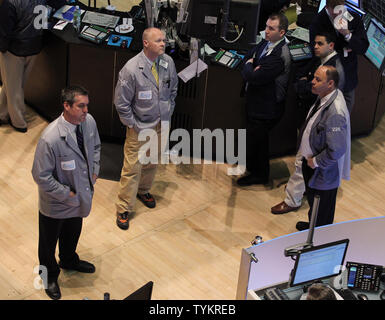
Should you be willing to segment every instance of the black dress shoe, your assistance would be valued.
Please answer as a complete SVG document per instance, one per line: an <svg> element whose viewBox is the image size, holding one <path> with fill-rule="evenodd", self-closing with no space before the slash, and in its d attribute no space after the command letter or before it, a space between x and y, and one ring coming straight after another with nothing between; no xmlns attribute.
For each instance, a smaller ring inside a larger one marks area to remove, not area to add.
<svg viewBox="0 0 385 320"><path fill-rule="evenodd" d="M67 270L72 270L84 273L94 273L95 271L95 266L87 261L79 260L79 262L77 265L69 266L63 265L60 261L59 264L60 268Z"/></svg>
<svg viewBox="0 0 385 320"><path fill-rule="evenodd" d="M308 222L300 221L298 223L297 221L296 228L297 230L301 231L309 229L309 225L310 225Z"/></svg>
<svg viewBox="0 0 385 320"><path fill-rule="evenodd" d="M56 280L52 282L48 282L47 290L46 288L45 291L46 293L51 299L56 300L57 300L61 298L61 293L60 288Z"/></svg>
<svg viewBox="0 0 385 320"><path fill-rule="evenodd" d="M247 175L249 176L245 176L237 180L237 184L240 186L248 186L256 184L266 184L268 183L268 179L255 176L251 175Z"/></svg>
<svg viewBox="0 0 385 320"><path fill-rule="evenodd" d="M11 120L9 120L9 124L17 131L19 132L26 133L27 131L27 127L23 128L17 127L12 124Z"/></svg>

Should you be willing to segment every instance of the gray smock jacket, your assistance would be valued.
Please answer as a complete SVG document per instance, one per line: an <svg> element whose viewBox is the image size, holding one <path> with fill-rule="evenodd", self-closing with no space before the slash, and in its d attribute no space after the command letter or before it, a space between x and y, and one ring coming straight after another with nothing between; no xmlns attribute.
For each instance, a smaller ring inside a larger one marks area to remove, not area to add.
<svg viewBox="0 0 385 320"><path fill-rule="evenodd" d="M170 121L175 105L175 99L177 94L178 80L175 66L171 57L166 54L159 56L156 60L159 78L159 89L151 70L151 66L143 51L142 51L127 62L119 73L119 77L115 92L115 105L121 121L124 125L134 129L138 132L141 130L155 127L159 121Z"/></svg>
<svg viewBox="0 0 385 320"><path fill-rule="evenodd" d="M76 139L70 133L68 128L64 123L64 118L61 116L48 125L43 132L36 149L32 172L33 177L38 186L39 194L39 209L42 214L48 217L62 219L76 217L85 217L89 215L91 208L93 193L93 174L99 175L100 163L100 153L101 145L95 119L88 113L85 121L81 123L81 129L83 133L83 139L87 160L83 155L78 146ZM76 197L69 197L70 191L76 192Z"/></svg>

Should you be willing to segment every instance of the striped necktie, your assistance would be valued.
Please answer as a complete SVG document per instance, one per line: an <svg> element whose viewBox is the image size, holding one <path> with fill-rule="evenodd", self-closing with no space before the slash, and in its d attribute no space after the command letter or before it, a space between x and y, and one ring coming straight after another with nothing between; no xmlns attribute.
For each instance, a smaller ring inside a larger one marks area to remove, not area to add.
<svg viewBox="0 0 385 320"><path fill-rule="evenodd" d="M77 125L76 128L76 134L78 146L82 153L84 157L85 159L86 157L86 155L84 147L83 135L81 131L80 130L80 125Z"/></svg>
<svg viewBox="0 0 385 320"><path fill-rule="evenodd" d="M159 78L158 73L156 68L156 64L157 63L153 62L151 72L152 70L152 74L153 74L157 84L158 87L159 85Z"/></svg>

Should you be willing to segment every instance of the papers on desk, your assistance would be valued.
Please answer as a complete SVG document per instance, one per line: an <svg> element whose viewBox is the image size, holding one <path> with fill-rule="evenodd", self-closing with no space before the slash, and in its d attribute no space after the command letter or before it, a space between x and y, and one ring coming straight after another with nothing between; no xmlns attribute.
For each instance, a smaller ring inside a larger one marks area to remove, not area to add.
<svg viewBox="0 0 385 320"><path fill-rule="evenodd" d="M309 43L310 41L309 30L301 27L297 27L291 34L290 36L301 40Z"/></svg>
<svg viewBox="0 0 385 320"><path fill-rule="evenodd" d="M73 22L73 13L75 9L75 6L64 5L64 6L57 10L53 16L53 17L58 19L61 20L67 21L71 23ZM86 10L81 10L81 14L83 14L85 11Z"/></svg>
<svg viewBox="0 0 385 320"><path fill-rule="evenodd" d="M215 53L216 53L216 51L212 49L209 45L205 44L204 45L201 49L201 55L207 54L205 55L211 55Z"/></svg>
<svg viewBox="0 0 385 320"><path fill-rule="evenodd" d="M52 28L58 30L63 30L65 27L69 22L64 20L60 20L55 24L56 25Z"/></svg>
<svg viewBox="0 0 385 320"><path fill-rule="evenodd" d="M179 78L183 80L185 83L194 77L198 75L203 71L207 69L207 64L205 63L200 59L198 59L180 72L178 74Z"/></svg>

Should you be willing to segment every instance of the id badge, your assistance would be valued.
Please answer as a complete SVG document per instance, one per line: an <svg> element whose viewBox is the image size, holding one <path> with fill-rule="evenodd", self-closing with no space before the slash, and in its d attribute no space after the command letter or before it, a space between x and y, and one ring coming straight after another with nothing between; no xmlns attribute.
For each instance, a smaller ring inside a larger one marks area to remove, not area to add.
<svg viewBox="0 0 385 320"><path fill-rule="evenodd" d="M169 68L168 67L168 62L164 61L166 60L160 59L159 64L161 66L165 69Z"/></svg>
<svg viewBox="0 0 385 320"><path fill-rule="evenodd" d="M75 164L75 160L72 160L68 161L62 161L61 164L61 169L65 171L68 171L75 170L76 166Z"/></svg>
<svg viewBox="0 0 385 320"><path fill-rule="evenodd" d="M151 100L152 98L152 91L150 90L146 91L139 91L138 95L138 99L141 100Z"/></svg>

